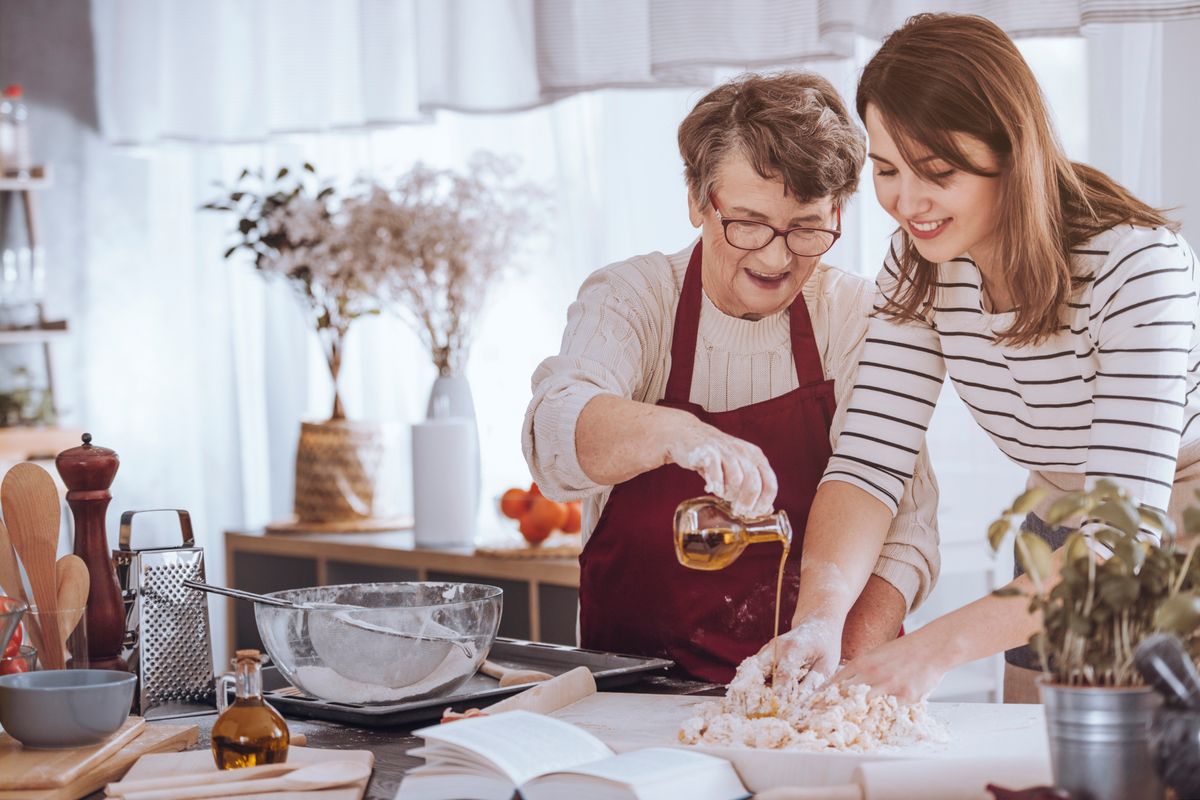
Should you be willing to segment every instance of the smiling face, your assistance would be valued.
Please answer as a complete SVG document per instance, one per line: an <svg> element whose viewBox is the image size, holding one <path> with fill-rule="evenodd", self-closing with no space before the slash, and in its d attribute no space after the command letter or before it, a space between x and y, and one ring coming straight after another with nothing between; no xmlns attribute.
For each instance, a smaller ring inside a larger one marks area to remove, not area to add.
<svg viewBox="0 0 1200 800"><path fill-rule="evenodd" d="M799 257L788 250L781 235L761 250L746 251L733 247L726 241L722 225L712 205L701 211L694 198L689 198L689 207L692 224L702 226L702 284L707 295L723 313L741 318L759 319L787 308L798 295L821 257ZM834 203L830 197L804 203L786 194L782 179L763 179L740 152L734 151L718 166L713 194L725 219L743 219L766 223L778 229L806 226L833 229L836 224Z"/></svg>
<svg viewBox="0 0 1200 800"><path fill-rule="evenodd" d="M868 105L865 119L869 140L869 157L873 163L874 185L878 201L911 237L920 256L933 263L940 263L969 252L982 270L994 263L992 240L1001 207L1001 178L978 175L956 169L940 158L926 157L921 166L938 176L940 183L927 179L906 163L874 104ZM998 173L1000 161L987 145L965 134L956 134L957 143L971 164L986 172Z"/></svg>

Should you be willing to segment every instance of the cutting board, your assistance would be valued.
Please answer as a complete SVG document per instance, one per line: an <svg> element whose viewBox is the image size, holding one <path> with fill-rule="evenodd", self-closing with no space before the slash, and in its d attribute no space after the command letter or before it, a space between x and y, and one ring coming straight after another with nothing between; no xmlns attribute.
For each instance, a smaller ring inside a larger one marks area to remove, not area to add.
<svg viewBox="0 0 1200 800"><path fill-rule="evenodd" d="M152 754L141 758L125 776L125 780L138 780L167 777L174 775L189 775L213 773L217 772L211 752L205 750L177 753ZM302 792L279 792L239 795L237 800L361 800L370 777L354 785L332 789ZM373 768L374 756L370 751L321 749L289 746L287 762L305 765L334 760L359 761ZM217 784L214 797L222 797Z"/></svg>
<svg viewBox="0 0 1200 800"><path fill-rule="evenodd" d="M61 750L40 750L24 748L18 741L6 733L0 735L0 791L23 789L51 789L65 785L111 756L140 734L146 723L143 718L130 716L116 732L103 742L94 746Z"/></svg>
<svg viewBox="0 0 1200 800"><path fill-rule="evenodd" d="M940 763L968 759L999 759L1028 763L1040 771L1042 765L1050 770L1043 706L966 703L929 703L931 714L949 726L951 740L942 744L925 744L863 753L829 751L817 752L699 746L695 748L731 760L748 789L756 792L780 786L832 786L852 783L858 765L880 761L927 760L933 770ZM597 692L550 714L593 733L617 752L652 746L680 746L677 736L680 723L696 713L698 706L715 698L691 696Z"/></svg>
<svg viewBox="0 0 1200 800"><path fill-rule="evenodd" d="M199 728L195 725L173 725L155 723L146 725L140 734L105 760L61 786L53 789L36 789L0 791L0 800L76 800L102 788L110 782L119 780L137 759L149 753L183 750L197 742Z"/></svg>

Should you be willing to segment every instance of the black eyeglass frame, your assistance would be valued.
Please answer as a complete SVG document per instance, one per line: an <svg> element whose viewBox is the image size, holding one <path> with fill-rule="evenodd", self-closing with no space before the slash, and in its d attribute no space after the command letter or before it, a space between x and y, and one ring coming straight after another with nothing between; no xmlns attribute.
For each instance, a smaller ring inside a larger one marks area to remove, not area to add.
<svg viewBox="0 0 1200 800"><path fill-rule="evenodd" d="M709 200L722 227L725 240L730 246L743 251L751 251L760 250L768 246L778 237L783 237L786 248L794 255L807 258L818 257L829 251L836 243L842 234L841 227L841 212L840 207L836 207L837 223L837 229L832 229L804 226L785 229L777 229L767 223L756 220L742 219L728 219L723 216L713 192L709 192ZM729 238L728 227L734 223L755 225L770 229L774 235L759 247L743 247L732 242ZM829 245L819 253L800 253L793 249L788 242L788 236L794 231L810 231L830 234L833 238Z"/></svg>

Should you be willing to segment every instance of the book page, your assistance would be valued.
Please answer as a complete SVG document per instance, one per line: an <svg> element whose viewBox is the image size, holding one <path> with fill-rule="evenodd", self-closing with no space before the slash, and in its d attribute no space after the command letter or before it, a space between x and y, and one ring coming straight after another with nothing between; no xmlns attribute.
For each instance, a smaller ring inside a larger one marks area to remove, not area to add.
<svg viewBox="0 0 1200 800"><path fill-rule="evenodd" d="M726 762L717 757L678 748L646 748L639 750L626 752L616 756L592 763L556 770L558 774L584 774L611 781L632 785L671 779L682 776L690 776L702 770L718 768Z"/></svg>
<svg viewBox="0 0 1200 800"><path fill-rule="evenodd" d="M477 753L507 775L517 786L544 772L562 770L613 756L613 752L594 736L568 723L546 716L518 710L491 716L482 716L424 728L414 732L425 739L443 742Z"/></svg>

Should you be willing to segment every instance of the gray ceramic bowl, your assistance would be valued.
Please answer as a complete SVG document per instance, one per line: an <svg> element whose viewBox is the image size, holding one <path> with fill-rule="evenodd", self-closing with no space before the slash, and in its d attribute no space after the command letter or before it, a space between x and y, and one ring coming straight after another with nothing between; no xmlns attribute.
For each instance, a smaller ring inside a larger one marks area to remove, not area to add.
<svg viewBox="0 0 1200 800"><path fill-rule="evenodd" d="M116 731L129 715L136 679L133 674L118 671L82 669L44 671L0 676L0 725L27 748L62 749L97 743Z"/></svg>

